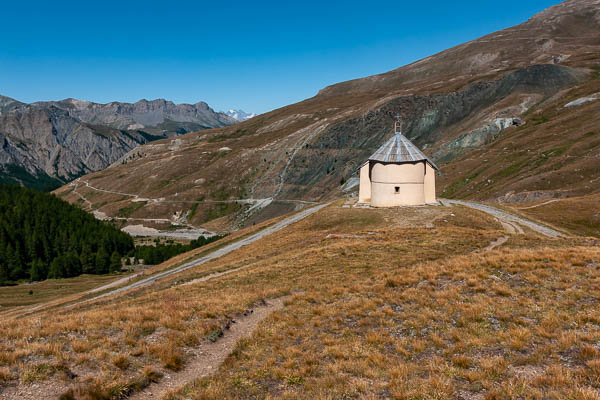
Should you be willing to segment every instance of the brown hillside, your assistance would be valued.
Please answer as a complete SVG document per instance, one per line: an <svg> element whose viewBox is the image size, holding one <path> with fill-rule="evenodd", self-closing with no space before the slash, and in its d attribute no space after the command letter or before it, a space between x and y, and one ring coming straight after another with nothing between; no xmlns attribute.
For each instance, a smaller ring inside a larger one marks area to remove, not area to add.
<svg viewBox="0 0 600 400"><path fill-rule="evenodd" d="M84 177L75 185L64 186L56 192L66 199L103 212L110 216L125 216L127 224L141 223L134 218L171 218L176 213L194 226L207 224L219 229L242 225L292 210L300 205L287 200L319 200L340 195L340 183L352 177L357 166L390 135L394 117L399 114L405 122L404 133L441 164L442 174L438 188L439 195L492 200L521 199L529 202L528 192L544 192L541 196L584 196L596 192L598 169L596 128L599 102L591 101L579 106L564 108L565 103L600 92L600 1L570 0L544 11L522 24L467 43L390 72L326 87L315 97L256 117L235 126L188 134L174 140L158 141L135 149L110 168ZM237 203L232 200L273 198L277 201ZM132 203L133 194L149 201Z"/></svg>

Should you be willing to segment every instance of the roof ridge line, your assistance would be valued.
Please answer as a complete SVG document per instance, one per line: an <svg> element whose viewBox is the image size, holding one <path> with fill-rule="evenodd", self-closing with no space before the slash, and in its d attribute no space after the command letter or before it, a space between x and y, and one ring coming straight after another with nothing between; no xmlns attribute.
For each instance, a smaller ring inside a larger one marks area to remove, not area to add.
<svg viewBox="0 0 600 400"><path fill-rule="evenodd" d="M390 138L373 153L368 159L368 161L374 161L398 163L422 161L426 161L431 164L432 167L439 171L439 169L434 162L430 159L413 143L400 131L395 131L393 136Z"/></svg>

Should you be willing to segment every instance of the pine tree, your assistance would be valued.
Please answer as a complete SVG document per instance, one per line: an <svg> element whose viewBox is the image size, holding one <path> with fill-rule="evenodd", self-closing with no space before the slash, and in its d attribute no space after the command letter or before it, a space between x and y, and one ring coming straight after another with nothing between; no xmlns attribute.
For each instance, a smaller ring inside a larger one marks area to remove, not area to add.
<svg viewBox="0 0 600 400"><path fill-rule="evenodd" d="M110 262L109 271L111 273L120 272L122 267L121 258L121 257L117 251L115 249L112 254L110 258Z"/></svg>
<svg viewBox="0 0 600 400"><path fill-rule="evenodd" d="M111 264L110 255L115 249L119 255L134 252L133 239L114 226L97 220L91 215L76 207L67 203L53 195L38 192L17 186L0 184L0 285L26 279L40 280L49 275L56 278L79 275L83 272L90 273L108 273Z"/></svg>
<svg viewBox="0 0 600 400"><path fill-rule="evenodd" d="M96 267L96 263L88 245L84 243L80 256L80 261L82 269L82 273L87 274L94 274Z"/></svg>
<svg viewBox="0 0 600 400"><path fill-rule="evenodd" d="M9 279L9 271L8 264L0 259L0 285L3 285L7 283Z"/></svg>
<svg viewBox="0 0 600 400"><path fill-rule="evenodd" d="M23 258L20 244L17 241L11 262L11 278L13 281L17 281L26 277L26 271Z"/></svg>
<svg viewBox="0 0 600 400"><path fill-rule="evenodd" d="M65 267L65 273L64 277L74 277L79 275L82 273L82 269L81 264L79 258L75 252L71 251L64 257Z"/></svg>
<svg viewBox="0 0 600 400"><path fill-rule="evenodd" d="M48 273L47 266L41 260L37 259L32 262L32 265L30 271L30 281L41 281L46 279Z"/></svg>
<svg viewBox="0 0 600 400"><path fill-rule="evenodd" d="M18 280L18 276L21 270L21 263L19 255L13 248L11 244L9 243L6 248L6 261L8 269L8 275L7 280L13 281Z"/></svg>
<svg viewBox="0 0 600 400"><path fill-rule="evenodd" d="M48 279L58 279L66 276L66 272L64 256L59 256L54 259L51 263L49 269L48 275Z"/></svg>
<svg viewBox="0 0 600 400"><path fill-rule="evenodd" d="M100 247L96 255L95 269L95 273L98 274L105 274L109 272L110 261L109 256L107 252L103 246L101 247Z"/></svg>

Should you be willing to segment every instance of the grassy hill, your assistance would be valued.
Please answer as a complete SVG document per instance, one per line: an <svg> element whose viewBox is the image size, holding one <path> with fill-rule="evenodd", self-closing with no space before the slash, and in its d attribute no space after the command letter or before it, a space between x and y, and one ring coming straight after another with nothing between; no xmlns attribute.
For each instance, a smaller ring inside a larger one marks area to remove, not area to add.
<svg viewBox="0 0 600 400"><path fill-rule="evenodd" d="M599 279L600 253L594 241L581 238L548 239L531 233L510 236L507 242L493 250L487 246L506 235L499 223L485 214L457 206L392 209L347 209L341 200L302 221L221 258L164 279L151 286L71 308L59 306L20 319L0 321L0 384L8 394L17 382L23 390L60 390L76 397L117 398L161 383L162 374L178 374L198 356L195 349L209 350L236 320L242 321L249 308L260 308L265 301L284 298L283 308L275 312L231 349L232 353L210 378L200 379L172 394L169 398L344 397L452 398L462 396L512 398L521 396L594 399L600 355L595 345L600 339L595 311L600 301L595 289ZM197 279L215 272L236 271L204 282Z"/></svg>

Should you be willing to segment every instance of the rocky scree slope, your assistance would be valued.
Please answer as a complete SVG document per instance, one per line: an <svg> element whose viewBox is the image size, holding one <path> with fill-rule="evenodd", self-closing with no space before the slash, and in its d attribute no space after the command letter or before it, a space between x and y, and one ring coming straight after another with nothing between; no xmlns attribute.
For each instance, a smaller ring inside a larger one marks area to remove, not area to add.
<svg viewBox="0 0 600 400"><path fill-rule="evenodd" d="M27 104L2 96L0 100L0 180L17 182L30 186L43 189L72 179L80 175L103 169L137 146L161 138L179 135L187 132L229 125L237 122L224 114L215 112L205 103L175 105L162 99L151 101L142 100L133 104L116 102L101 104L71 99L53 102L42 102Z"/></svg>
<svg viewBox="0 0 600 400"><path fill-rule="evenodd" d="M569 102L595 93L600 73L600 0L569 0L539 14L522 24L464 44L390 72L327 87L312 98L253 118L235 126L188 134L179 138L154 142L130 152L113 168L85 177L94 186L162 201L150 201L138 206L130 213L132 200L83 187L78 191L109 216L127 211L130 217L185 215L193 223L216 227L232 226L241 221L248 224L294 208L287 200L324 200L341 194L341 185L353 177L359 164L392 134L392 125L398 114L404 122L403 132L442 165L438 188L440 195L466 198L497 199L512 191L517 192L529 189L520 183L546 174L546 190L561 190L565 180L554 179L560 172L552 163L534 162L542 153L553 156L546 147L561 148L579 138L593 142L595 128L575 122L598 104L592 100L579 107L562 107ZM560 150L561 162L567 170L581 160L593 170L598 160L589 154L570 153L583 145ZM582 183L596 178L582 175L572 175L569 184L577 187L573 194L584 195L594 192L593 186ZM480 164L494 166L478 175L487 190L462 184ZM251 204L233 204L234 199L260 199L275 198L254 209L250 219L245 213ZM58 193L72 202L82 201L72 187L64 187ZM513 152L528 166L516 179ZM561 114L548 130L547 120L551 112ZM465 169L465 164L475 153L478 157Z"/></svg>

